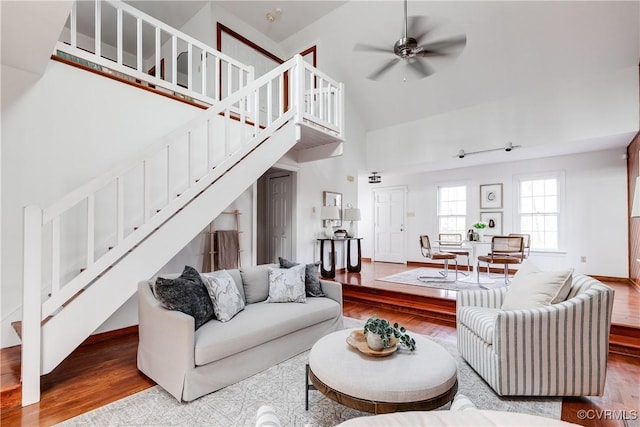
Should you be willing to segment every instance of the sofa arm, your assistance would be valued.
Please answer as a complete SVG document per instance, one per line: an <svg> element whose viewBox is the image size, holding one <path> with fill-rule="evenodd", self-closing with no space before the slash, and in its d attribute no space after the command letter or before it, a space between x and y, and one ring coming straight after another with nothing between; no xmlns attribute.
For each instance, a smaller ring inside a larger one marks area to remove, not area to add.
<svg viewBox="0 0 640 427"><path fill-rule="evenodd" d="M480 289L459 291L457 295L456 302L456 307L468 306L472 306L490 308L501 308L507 288L503 288L484 290Z"/></svg>
<svg viewBox="0 0 640 427"><path fill-rule="evenodd" d="M561 303L532 309L501 311L496 318L493 340L493 345L496 358L504 364L500 387L503 394L533 394L529 388L541 386L536 379L543 378L544 386L549 388L548 395L579 396L601 395L604 390L613 297L613 292L604 292L594 289L578 295ZM527 379L518 381L513 373L518 373L517 378Z"/></svg>
<svg viewBox="0 0 640 427"><path fill-rule="evenodd" d="M193 317L179 311L166 310L154 296L147 281L139 282L138 289L139 342L138 351L138 368L180 401L182 394L185 372L195 367L195 337L195 321Z"/></svg>
<svg viewBox="0 0 640 427"><path fill-rule="evenodd" d="M341 313L343 309L342 284L338 282L321 279L320 281L322 290L325 296L339 303L341 308Z"/></svg>

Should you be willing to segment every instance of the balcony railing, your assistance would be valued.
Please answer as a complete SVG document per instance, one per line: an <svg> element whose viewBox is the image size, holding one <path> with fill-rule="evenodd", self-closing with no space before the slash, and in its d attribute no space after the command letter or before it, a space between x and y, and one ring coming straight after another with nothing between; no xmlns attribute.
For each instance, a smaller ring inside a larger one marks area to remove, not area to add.
<svg viewBox="0 0 640 427"><path fill-rule="evenodd" d="M212 105L238 90L254 79L253 67L245 65L178 30L118 0L96 0L75 2L55 50L87 62L84 64L108 73L117 73L123 76L198 102Z"/></svg>

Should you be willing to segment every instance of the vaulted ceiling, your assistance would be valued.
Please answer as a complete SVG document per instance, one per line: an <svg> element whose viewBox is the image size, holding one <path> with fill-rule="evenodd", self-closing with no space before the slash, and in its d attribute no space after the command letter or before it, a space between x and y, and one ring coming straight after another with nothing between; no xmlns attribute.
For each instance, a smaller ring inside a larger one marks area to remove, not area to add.
<svg viewBox="0 0 640 427"><path fill-rule="evenodd" d="M640 58L640 2L576 2L542 1L524 2L408 1L409 15L423 15L428 17L427 24L435 26L431 40L462 33L467 35L467 46L459 57L452 61L434 59L431 63L438 72L419 81L412 72L401 66L397 67L377 82L365 78L374 70L392 58L391 54L354 52L354 44L361 42L391 48L402 32L403 6L401 1L372 1L324 2L337 8L328 12L299 6L318 2L242 1L219 3L269 36L278 30L278 42L283 33L297 31L302 23L317 18L316 27L285 40L285 45L294 46L297 39L304 43L313 36L323 43L319 48L320 66L330 56L333 63L338 64L350 96L367 100L367 111L364 117L367 129L374 129L513 96L533 90L597 76L627 67L637 66ZM264 16L265 11L281 8L283 17L269 24Z"/></svg>
<svg viewBox="0 0 640 427"><path fill-rule="evenodd" d="M480 117L482 129L466 127L463 121L450 121L426 132L449 132L453 153L466 141L491 139L498 145L510 141L517 144L527 139L546 138L560 143L569 138L586 139L580 132L561 132L564 123L580 124L576 114L584 114L591 139L582 145L584 150L626 145L638 128L638 64L640 60L640 1L408 1L408 14L427 16L428 42L464 33L468 42L461 54L455 59L432 59L429 63L437 72L421 80L401 62L376 82L366 77L393 58L392 54L354 51L356 43L365 43L390 49L403 32L403 1L218 1L214 2L284 47L284 51L295 52L314 44L318 46L319 68L345 83L347 96L358 112L367 132L374 132L432 118L436 121L449 115ZM601 115L574 109L583 93L588 104L609 93ZM171 2L131 2L153 15L155 8L166 9ZM199 2L182 2L184 15L188 9L197 12ZM524 135L522 130L537 126L549 132ZM268 12L278 12L272 23L265 17ZM630 73L623 71L634 68L635 79L629 82ZM536 111L547 112L548 116L534 115ZM601 92L588 93L591 86Z"/></svg>
<svg viewBox="0 0 640 427"><path fill-rule="evenodd" d="M367 164L370 170L423 170L572 153L619 147L622 152L638 129L640 114L638 102L638 65L640 61L640 1L408 1L408 15L427 16L428 42L460 34L466 34L467 44L458 58L429 61L436 72L421 80L402 63L375 82L366 77L393 58L392 54L354 51L356 43L385 46L390 50L403 31L403 1L389 1L350 1L340 5L281 42L286 51L295 52L311 44L318 44L319 67L344 82L349 100L358 112L367 132ZM281 7L285 16L289 2L224 2L226 7L245 21L263 18L257 7ZM508 142L524 146L500 161L497 155L474 156L461 163L455 156L459 149L474 151L504 146ZM286 24L275 20L273 26Z"/></svg>

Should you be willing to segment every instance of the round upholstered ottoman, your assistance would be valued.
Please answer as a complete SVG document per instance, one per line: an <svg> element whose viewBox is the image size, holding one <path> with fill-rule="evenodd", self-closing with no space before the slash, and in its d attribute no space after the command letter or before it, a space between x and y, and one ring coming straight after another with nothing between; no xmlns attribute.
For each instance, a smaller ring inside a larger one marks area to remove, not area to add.
<svg viewBox="0 0 640 427"><path fill-rule="evenodd" d="M315 388L330 398L346 406L359 410L377 414L413 410L429 410L437 408L453 400L457 390L457 368L455 360L442 346L426 338L412 334L416 342L416 350L412 352L401 348L389 356L381 357L374 357L366 355L348 345L346 339L354 329L349 329L332 333L318 340L311 349L309 357L308 375Z"/></svg>

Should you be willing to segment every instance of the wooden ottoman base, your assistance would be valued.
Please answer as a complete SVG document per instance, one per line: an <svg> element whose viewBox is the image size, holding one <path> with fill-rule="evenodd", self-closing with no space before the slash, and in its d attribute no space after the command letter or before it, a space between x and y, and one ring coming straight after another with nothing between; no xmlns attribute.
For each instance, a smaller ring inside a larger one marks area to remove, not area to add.
<svg viewBox="0 0 640 427"><path fill-rule="evenodd" d="M356 410L377 414L390 413L404 411L431 410L438 408L453 400L458 390L458 381L448 390L440 395L426 400L410 402L381 402L357 398L340 392L326 385L314 375L308 364L306 366L306 407L307 411L309 407L308 400L308 394L309 390L317 390L327 397L343 405Z"/></svg>

